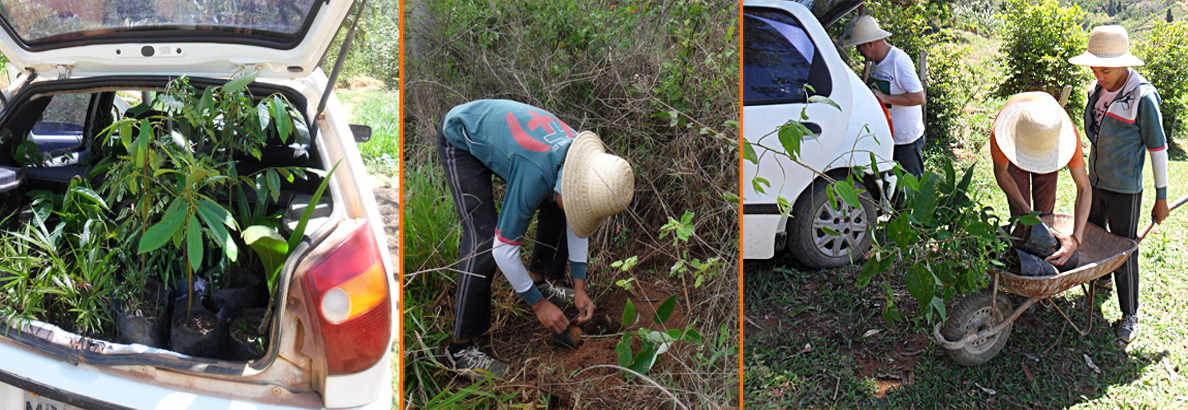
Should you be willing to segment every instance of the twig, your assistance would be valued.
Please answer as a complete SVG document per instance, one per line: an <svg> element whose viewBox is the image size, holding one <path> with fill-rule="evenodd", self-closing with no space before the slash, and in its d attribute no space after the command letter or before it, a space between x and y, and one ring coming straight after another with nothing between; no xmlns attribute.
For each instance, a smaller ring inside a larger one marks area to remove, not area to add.
<svg viewBox="0 0 1188 410"><path fill-rule="evenodd" d="M616 369L630 373L648 382L663 392L673 400L673 402L683 409L688 410L688 407L683 403L671 392L652 379L631 369L616 365L608 364L603 364L601 365L594 365L581 370L574 374L574 377L588 370L599 368L611 368Z"/></svg>

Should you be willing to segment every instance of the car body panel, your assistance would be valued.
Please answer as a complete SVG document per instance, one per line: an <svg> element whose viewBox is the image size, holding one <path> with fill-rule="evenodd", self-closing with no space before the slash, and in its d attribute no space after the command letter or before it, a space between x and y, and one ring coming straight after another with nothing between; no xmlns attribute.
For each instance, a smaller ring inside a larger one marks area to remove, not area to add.
<svg viewBox="0 0 1188 410"><path fill-rule="evenodd" d="M820 129L819 133L805 136L800 147L799 164L783 155L768 153L759 148L760 158L757 164L745 160L743 164L744 190L744 259L763 259L774 257L776 237L784 232L789 217L780 214L777 205L781 197L791 204L819 177L817 173L859 166L870 166L870 153L875 155L879 174L888 172L896 165L892 159L893 145L890 125L876 98L842 59L830 38L811 12L801 4L775 1L753 0L744 2L745 9L764 8L780 10L799 20L829 70L832 87L827 97L839 107L822 102L744 105L743 130L746 141L783 152L777 133L778 129L790 119L801 119L802 112L808 117L802 123L811 123ZM771 183L758 192L751 182L758 176Z"/></svg>

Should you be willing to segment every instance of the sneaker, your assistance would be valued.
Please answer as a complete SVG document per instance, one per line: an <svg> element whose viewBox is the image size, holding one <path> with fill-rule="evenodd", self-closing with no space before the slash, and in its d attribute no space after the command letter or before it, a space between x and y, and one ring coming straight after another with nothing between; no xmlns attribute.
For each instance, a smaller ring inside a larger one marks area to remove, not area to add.
<svg viewBox="0 0 1188 410"><path fill-rule="evenodd" d="M488 375L502 379L506 374L509 367L507 364L495 359L478 349L476 345L472 343L463 347L456 352L452 352L447 348L446 357L450 367L454 370L470 376L484 377Z"/></svg>
<svg viewBox="0 0 1188 410"><path fill-rule="evenodd" d="M1137 315L1125 315L1120 322L1116 331L1116 335L1119 340L1125 343L1129 343L1134 339L1138 332L1138 322Z"/></svg>
<svg viewBox="0 0 1188 410"><path fill-rule="evenodd" d="M572 303L575 297L575 293L573 289L556 285L548 279L535 282L535 285L544 297L559 308L562 308Z"/></svg>

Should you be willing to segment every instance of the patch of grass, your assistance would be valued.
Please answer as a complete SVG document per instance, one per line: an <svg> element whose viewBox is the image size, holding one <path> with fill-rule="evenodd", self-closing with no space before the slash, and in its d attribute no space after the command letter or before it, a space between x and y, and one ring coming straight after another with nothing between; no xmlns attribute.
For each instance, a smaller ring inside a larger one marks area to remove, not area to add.
<svg viewBox="0 0 1188 410"><path fill-rule="evenodd" d="M397 173L397 161L400 152L398 131L400 110L397 90L382 90L346 90L336 91L337 96L350 113L350 123L371 126L372 136L370 141L358 145L360 153L368 167L369 172L390 175Z"/></svg>

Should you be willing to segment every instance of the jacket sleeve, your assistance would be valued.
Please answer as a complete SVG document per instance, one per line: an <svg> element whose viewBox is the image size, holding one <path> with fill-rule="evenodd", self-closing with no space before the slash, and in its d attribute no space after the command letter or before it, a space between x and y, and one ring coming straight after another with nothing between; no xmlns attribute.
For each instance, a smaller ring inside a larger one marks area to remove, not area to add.
<svg viewBox="0 0 1188 410"><path fill-rule="evenodd" d="M1166 190L1168 183L1167 169L1168 165L1167 144L1162 122L1162 116L1160 110L1160 100L1157 92L1145 93L1140 100L1138 124L1140 133L1140 137L1149 152L1152 162L1152 168L1157 199L1166 199Z"/></svg>

